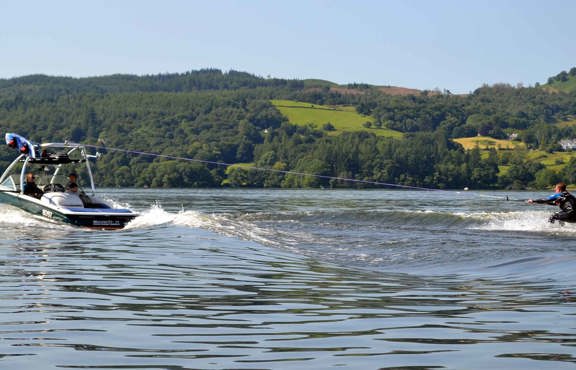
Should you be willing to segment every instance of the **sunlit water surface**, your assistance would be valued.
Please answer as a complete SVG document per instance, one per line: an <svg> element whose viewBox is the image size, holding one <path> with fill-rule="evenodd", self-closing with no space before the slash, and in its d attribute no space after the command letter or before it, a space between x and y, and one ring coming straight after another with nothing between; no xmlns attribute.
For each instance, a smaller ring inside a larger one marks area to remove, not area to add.
<svg viewBox="0 0 576 370"><path fill-rule="evenodd" d="M543 194L513 193L374 191L151 190L107 190L108 197L143 214L122 231L92 231L41 221L8 206L0 205L0 368L4 370L87 369L395 369L575 369L576 360L576 225L550 225L545 221L553 208L527 205L519 200Z"/></svg>

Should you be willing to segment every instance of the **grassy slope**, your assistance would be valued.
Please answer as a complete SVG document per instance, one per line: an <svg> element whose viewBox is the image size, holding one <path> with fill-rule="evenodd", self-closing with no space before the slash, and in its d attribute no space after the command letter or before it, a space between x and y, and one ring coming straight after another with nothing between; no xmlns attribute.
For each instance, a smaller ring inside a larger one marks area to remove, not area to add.
<svg viewBox="0 0 576 370"><path fill-rule="evenodd" d="M358 114L353 107L345 106L325 106L287 100L272 100L272 104L292 123L300 125L313 124L320 130L325 123L329 122L337 129L328 133L335 135L348 131L368 131L380 136L397 137L402 137L402 133L385 128L367 128L362 125L367 121L372 122L374 118ZM481 149L483 157L488 157L488 149L494 148L500 151L505 150L526 149L525 144L517 141L501 140L483 136L460 138L453 140L461 144L467 151L477 146ZM526 152L527 158L540 162L552 170L559 172L572 158L576 157L576 152L560 152L550 153L542 151L530 150ZM556 124L560 126L576 125L576 119ZM509 166L500 166L501 175L507 172Z"/></svg>
<svg viewBox="0 0 576 370"><path fill-rule="evenodd" d="M556 126L557 126L561 128L566 127L576 126L576 119L569 119L569 120L557 123L556 122Z"/></svg>
<svg viewBox="0 0 576 370"><path fill-rule="evenodd" d="M467 150L473 149L477 146L482 150L487 150L491 148L500 149L509 149L522 148L526 146L522 143L513 141L495 139L490 137L482 136L475 137L471 137L454 139L454 141L460 144Z"/></svg>
<svg viewBox="0 0 576 370"><path fill-rule="evenodd" d="M370 128L363 127L366 122L373 122L373 118L371 117L358 114L352 106L326 106L287 100L272 100L272 104L293 124L301 125L312 124L318 129L322 129L324 125L329 122L334 126L335 130L328 132L332 135L337 135L343 132L350 131L367 131L379 136L396 137L402 137L402 133L385 128L377 128L373 126Z"/></svg>
<svg viewBox="0 0 576 370"><path fill-rule="evenodd" d="M539 162L543 164L548 168L557 171L561 170L571 159L576 157L576 152L557 152L551 153L540 151L529 151L528 154L528 158Z"/></svg>
<svg viewBox="0 0 576 370"><path fill-rule="evenodd" d="M483 158L488 156L487 150L491 148L495 148L498 150L527 149L524 143L505 140L500 140L482 136L478 137L459 138L454 140L455 142L459 143L467 150L474 149L477 145L481 150ZM541 163L550 169L560 173L563 168L572 158L576 158L576 152L558 152L550 153L538 150L526 150L526 158L536 161ZM510 166L500 166L500 175L505 174ZM571 122L561 123L563 124L571 124Z"/></svg>
<svg viewBox="0 0 576 370"><path fill-rule="evenodd" d="M556 91L571 92L576 90L576 78L572 76L571 75L567 81L559 82L561 81L556 81L551 84L542 85L545 90L546 89L553 91Z"/></svg>

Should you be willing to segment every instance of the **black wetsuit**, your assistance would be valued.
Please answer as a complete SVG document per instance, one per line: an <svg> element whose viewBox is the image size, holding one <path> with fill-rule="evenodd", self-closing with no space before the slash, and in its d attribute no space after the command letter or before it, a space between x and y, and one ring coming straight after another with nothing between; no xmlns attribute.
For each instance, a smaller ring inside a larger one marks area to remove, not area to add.
<svg viewBox="0 0 576 370"><path fill-rule="evenodd" d="M36 184L37 183L31 182L32 183L26 182L24 186L24 194L38 198L41 198L43 194L42 190L40 190Z"/></svg>
<svg viewBox="0 0 576 370"><path fill-rule="evenodd" d="M562 192L553 194L547 198L534 200L534 203L541 203L553 205L559 205L560 210L552 215L549 220L550 222L554 223L556 220L568 222L576 222L576 197L575 197L567 191Z"/></svg>

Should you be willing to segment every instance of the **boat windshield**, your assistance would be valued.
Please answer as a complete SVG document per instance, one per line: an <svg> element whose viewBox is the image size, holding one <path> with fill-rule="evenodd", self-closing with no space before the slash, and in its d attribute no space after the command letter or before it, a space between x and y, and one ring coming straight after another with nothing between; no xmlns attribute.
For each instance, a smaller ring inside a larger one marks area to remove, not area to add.
<svg viewBox="0 0 576 370"><path fill-rule="evenodd" d="M2 182L1 186L7 189L14 190L12 191L17 191L18 189L17 184L13 177L14 176L9 176Z"/></svg>

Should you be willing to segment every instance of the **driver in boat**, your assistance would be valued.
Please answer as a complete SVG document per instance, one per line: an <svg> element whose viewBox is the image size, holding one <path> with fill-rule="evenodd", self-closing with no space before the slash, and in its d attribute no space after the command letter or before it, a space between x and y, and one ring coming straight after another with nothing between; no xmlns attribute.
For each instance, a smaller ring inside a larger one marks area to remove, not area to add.
<svg viewBox="0 0 576 370"><path fill-rule="evenodd" d="M549 220L550 223L553 223L557 220L561 222L576 222L576 198L566 190L567 186L564 182L559 182L554 189L555 193L546 198L538 199L529 199L527 202L531 204L535 203L542 204L559 205L560 210L552 215Z"/></svg>
<svg viewBox="0 0 576 370"><path fill-rule="evenodd" d="M33 173L27 173L25 182L24 187L24 194L27 195L32 196L39 199L41 198L43 194L42 190L38 188L37 184L35 182L35 177Z"/></svg>

